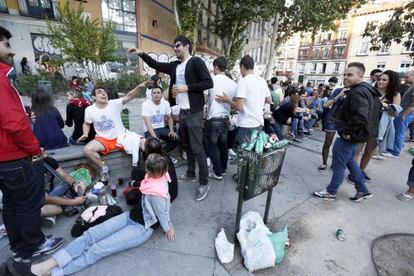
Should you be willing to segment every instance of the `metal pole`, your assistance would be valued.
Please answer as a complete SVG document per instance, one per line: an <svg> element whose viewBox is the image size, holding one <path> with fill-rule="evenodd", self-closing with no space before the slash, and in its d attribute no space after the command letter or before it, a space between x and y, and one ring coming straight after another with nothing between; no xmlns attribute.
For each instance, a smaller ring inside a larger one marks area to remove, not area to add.
<svg viewBox="0 0 414 276"><path fill-rule="evenodd" d="M241 172L240 178L238 180L238 187L239 193L237 209L236 220L234 239L235 243L237 241L237 237L236 235L239 230L239 226L241 218L242 209L244 194L244 186L246 181L247 175L247 163L245 159L243 159L239 161L241 164L242 169Z"/></svg>
<svg viewBox="0 0 414 276"><path fill-rule="evenodd" d="M269 211L271 202L272 194L273 190L273 186L272 188L268 190L267 194L267 198L265 210L264 219L264 223L267 224Z"/></svg>

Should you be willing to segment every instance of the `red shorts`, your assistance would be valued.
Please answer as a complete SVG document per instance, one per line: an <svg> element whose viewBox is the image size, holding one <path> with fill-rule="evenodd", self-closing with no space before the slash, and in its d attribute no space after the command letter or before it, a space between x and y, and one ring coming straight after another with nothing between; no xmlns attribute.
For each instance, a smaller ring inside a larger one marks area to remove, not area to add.
<svg viewBox="0 0 414 276"><path fill-rule="evenodd" d="M105 150L101 151L100 153L104 155L105 155L112 151L116 149L123 150L125 149L121 146L117 144L117 138L113 139L106 139L102 137L95 137L95 140L102 144L104 146Z"/></svg>

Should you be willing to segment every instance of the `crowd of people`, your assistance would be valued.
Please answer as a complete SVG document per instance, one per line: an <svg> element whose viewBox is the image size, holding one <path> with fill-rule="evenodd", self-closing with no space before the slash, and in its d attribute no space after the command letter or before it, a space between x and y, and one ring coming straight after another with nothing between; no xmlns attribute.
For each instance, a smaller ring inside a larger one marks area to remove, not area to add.
<svg viewBox="0 0 414 276"><path fill-rule="evenodd" d="M163 63L157 62L139 48L128 48L128 54L136 54L158 74L143 82L120 98L116 92L94 85L88 77L84 79L84 90L77 77L72 77L65 121L54 106L51 95L41 88L32 93L32 114L26 114L18 93L7 78L11 70L13 54L9 41L12 34L0 26L0 83L2 92L0 104L0 188L3 194L3 218L13 256L0 268L12 275L67 275L83 269L104 257L142 244L150 238L155 228L160 225L169 241L174 241L176 235L169 215L171 204L178 195L178 181L199 182L194 196L196 201L205 200L210 190L209 179L221 180L226 176L228 163L240 144L249 143L253 132L262 130L280 139L287 139L299 144L318 127L326 133L319 170L326 170L330 148L336 134L340 136L335 141L332 152L332 178L326 189L313 193L315 197L332 201L345 177L346 167L350 173L346 178L354 184L357 192L350 200L359 202L372 196L365 182L371 180L365 170L374 152L389 158L399 158L403 145L405 131L414 119L414 71L408 72L402 86L397 72L375 70L371 72L371 83L364 81L365 66L357 62L348 64L344 76L343 87L339 86L337 77L330 78L328 85L307 83L305 87L288 82L281 82L275 77L268 81L254 72L254 60L248 55L242 57L239 63L241 77L237 83L227 74L228 62L223 56L214 59L212 76L202 59L193 55L192 43L187 37L177 36L173 43L177 61ZM84 204L86 187L65 172L54 159L47 155L43 150L65 147L69 144L82 146L85 155L98 170L100 180L107 183L111 176L111 167L100 157L116 149L123 150L132 155L132 181L137 184L138 192L132 209L92 227L62 249L63 239L44 235L41 230L41 216L57 215L66 211L61 206ZM44 163L56 170L79 195L72 200L63 200L56 191L45 191L44 174ZM124 123L126 104L145 91L146 100L142 105L143 135L130 131ZM174 167L175 160L168 153L176 149L186 158L187 170L183 175L177 176ZM414 195L414 158L408 181L409 190L398 196L401 201L410 200ZM159 73L169 75L168 99L164 98ZM32 265L33 258L51 254L59 249L50 259ZM62 131L63 125L74 126L73 134L67 139ZM213 164L209 172L208 159ZM358 166L359 153L363 154ZM195 171L198 164L198 179Z"/></svg>

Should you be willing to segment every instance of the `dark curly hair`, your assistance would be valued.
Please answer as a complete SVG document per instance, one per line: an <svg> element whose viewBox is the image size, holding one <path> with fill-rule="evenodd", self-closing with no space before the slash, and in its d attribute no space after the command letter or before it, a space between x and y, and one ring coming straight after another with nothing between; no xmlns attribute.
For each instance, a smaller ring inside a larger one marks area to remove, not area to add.
<svg viewBox="0 0 414 276"><path fill-rule="evenodd" d="M380 77L383 75L387 75L389 79L389 81L388 85L386 89L386 93L385 97L388 101L392 102L395 95L398 95L396 94L400 93L400 86L401 82L400 79L399 74L394 71L390 70L385 70L380 76Z"/></svg>

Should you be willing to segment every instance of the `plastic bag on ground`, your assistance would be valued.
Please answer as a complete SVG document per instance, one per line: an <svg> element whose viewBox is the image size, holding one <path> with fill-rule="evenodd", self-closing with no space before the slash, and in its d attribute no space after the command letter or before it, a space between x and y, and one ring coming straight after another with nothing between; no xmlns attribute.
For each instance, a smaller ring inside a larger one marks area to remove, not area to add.
<svg viewBox="0 0 414 276"><path fill-rule="evenodd" d="M277 232L270 235L270 239L275 253L275 264L280 264L283 260L285 253L285 247L286 243L288 240L288 230L286 226L282 231Z"/></svg>
<svg viewBox="0 0 414 276"><path fill-rule="evenodd" d="M84 183L87 187L91 185L92 183L92 178L90 173L89 170L88 170L84 168L80 168L70 173L70 177L71 176L77 181L83 181Z"/></svg>
<svg viewBox="0 0 414 276"><path fill-rule="evenodd" d="M215 240L215 245L217 254L219 259L221 263L229 263L233 260L234 254L234 245L227 240L225 232L223 228L222 228L220 232L218 234Z"/></svg>
<svg viewBox="0 0 414 276"><path fill-rule="evenodd" d="M242 218L240 224L240 230L237 235L241 248L241 252L244 259L244 265L250 272L261 269L275 266L275 260L276 256L269 236L272 234L265 225L259 213L255 212L247 212Z"/></svg>

